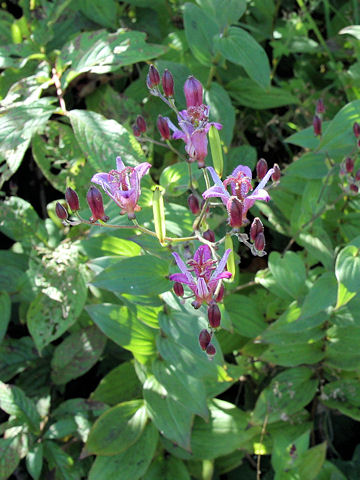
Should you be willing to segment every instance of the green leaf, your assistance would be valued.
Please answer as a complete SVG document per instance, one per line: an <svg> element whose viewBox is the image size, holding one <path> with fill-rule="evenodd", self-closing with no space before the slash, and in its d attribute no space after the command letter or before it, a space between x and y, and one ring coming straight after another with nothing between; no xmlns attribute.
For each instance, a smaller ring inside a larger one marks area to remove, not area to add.
<svg viewBox="0 0 360 480"><path fill-rule="evenodd" d="M261 354L260 358L264 361L278 365L288 367L295 367L304 364L315 364L321 361L325 356L323 349L324 345L322 341L308 342L309 343L301 342L301 338L299 335L299 343L291 343L291 356L289 353L289 344L273 344Z"/></svg>
<svg viewBox="0 0 360 480"><path fill-rule="evenodd" d="M317 314L322 311L327 311L331 307L335 305L336 300L337 286L333 273L325 273L318 278L313 285L306 296L303 303L301 313L301 318L306 318Z"/></svg>
<svg viewBox="0 0 360 480"><path fill-rule="evenodd" d="M79 243L83 252L90 258L94 258L106 256L122 256L129 257L138 256L141 252L141 247L132 241L108 235L101 234L99 235L93 236L80 241Z"/></svg>
<svg viewBox="0 0 360 480"><path fill-rule="evenodd" d="M20 461L20 456L17 450L13 444L16 440L16 438L9 438L5 439L0 437L0 478L3 480L10 478L12 474L18 465Z"/></svg>
<svg viewBox="0 0 360 480"><path fill-rule="evenodd" d="M29 451L26 456L26 467L28 472L34 480L39 480L42 468L43 462L43 443L35 443Z"/></svg>
<svg viewBox="0 0 360 480"><path fill-rule="evenodd" d="M321 397L321 401L328 407L339 411L345 415L357 421L360 421L360 389L358 383L352 379L341 379L325 385Z"/></svg>
<svg viewBox="0 0 360 480"><path fill-rule="evenodd" d="M128 166L136 166L140 162L146 161L146 159L140 145L133 135L128 132L122 125L113 120L109 120L101 115L94 112L83 110L70 110L69 115L76 139L83 153L88 160L92 168L100 172L107 172L114 169L117 156L121 156L124 163Z"/></svg>
<svg viewBox="0 0 360 480"><path fill-rule="evenodd" d="M211 66L211 62L213 54L213 37L219 33L219 27L213 18L207 14L205 10L203 10L195 5L187 2L184 6L184 24L185 32L188 44L194 56L202 65Z"/></svg>
<svg viewBox="0 0 360 480"><path fill-rule="evenodd" d="M229 315L232 323L236 332L245 337L254 338L267 328L267 324L264 320L263 315L251 297L243 295L232 294L225 297L224 302L225 308Z"/></svg>
<svg viewBox="0 0 360 480"><path fill-rule="evenodd" d="M51 376L53 382L58 385L65 384L71 380L85 374L99 359L102 353L106 343L106 337L101 333L97 327L93 326L75 332L66 337L64 341L56 347L54 353L51 364L52 371Z"/></svg>
<svg viewBox="0 0 360 480"><path fill-rule="evenodd" d="M228 93L224 88L217 83L213 82L211 85L210 89L205 92L205 103L210 106L210 120L220 123L224 126L219 133L221 138L225 145L229 146L232 140L235 121L235 111Z"/></svg>
<svg viewBox="0 0 360 480"><path fill-rule="evenodd" d="M27 312L27 324L31 335L38 350L40 351L47 345L54 340L60 337L70 326L74 324L77 318L80 314L85 304L87 293L87 288L81 271L73 267L68 267L65 274L56 277L56 271L51 272L50 283L39 292L34 301L32 301Z"/></svg>
<svg viewBox="0 0 360 480"><path fill-rule="evenodd" d="M54 423L52 423L46 431L43 438L49 440L57 439L61 439L70 435L72 435L77 432L78 427L77 423L74 418L69 417L67 418L63 418Z"/></svg>
<svg viewBox="0 0 360 480"><path fill-rule="evenodd" d="M286 90L278 87L267 86L266 88L263 88L250 79L240 77L230 82L225 86L230 95L234 99L237 104L258 110L265 109L276 108L282 106L299 103L298 99Z"/></svg>
<svg viewBox="0 0 360 480"><path fill-rule="evenodd" d="M360 255L359 257L360 249L354 245L350 245L342 249L337 257L335 267L335 271L336 277L339 283L343 284L348 291L356 293L360 291Z"/></svg>
<svg viewBox="0 0 360 480"><path fill-rule="evenodd" d="M286 142L289 143L300 146L300 147L307 148L311 150L317 150L320 142L318 137L314 135L314 131L312 126L305 129L295 133L286 139ZM330 122L323 122L322 126L324 131L327 127ZM314 152L309 152L310 154L314 154Z"/></svg>
<svg viewBox="0 0 360 480"><path fill-rule="evenodd" d="M269 268L279 286L287 292L291 296L296 299L297 298L304 293L304 290L306 278L306 273L303 261L299 255L293 252L289 251L282 257L278 252L272 252L269 257Z"/></svg>
<svg viewBox="0 0 360 480"><path fill-rule="evenodd" d="M0 292L0 311L2 312L0 320L0 342L1 344L3 340L7 330L11 315L11 301L9 296L8 293L4 292Z"/></svg>
<svg viewBox="0 0 360 480"><path fill-rule="evenodd" d="M146 410L142 400L132 400L132 401L121 403L109 409L98 418L90 431L85 447L84 447L86 454L107 455L116 455L127 449L137 441L144 429L146 424L147 418Z"/></svg>
<svg viewBox="0 0 360 480"><path fill-rule="evenodd" d="M254 38L247 32L241 28L237 27L230 27L226 33L222 36L216 37L215 45L226 59L234 63L243 67L250 78L256 82L261 87L266 88L270 86L270 63L264 50Z"/></svg>
<svg viewBox="0 0 360 480"><path fill-rule="evenodd" d="M324 179L328 173L328 168L325 162L326 156L324 153L312 152L308 152L303 155L298 159L292 162L286 169L286 175L292 175L296 177L311 179Z"/></svg>
<svg viewBox="0 0 360 480"><path fill-rule="evenodd" d="M14 376L23 371L34 361L38 358L38 355L31 337L24 337L17 339L5 338L0 347L0 380L6 382L10 380Z"/></svg>
<svg viewBox="0 0 360 480"><path fill-rule="evenodd" d="M252 170L253 170L257 161L257 153L255 148L248 145L241 145L243 146L235 147L231 148L227 156L226 161L226 171L229 176L232 172L239 164L247 166Z"/></svg>
<svg viewBox="0 0 360 480"><path fill-rule="evenodd" d="M155 337L157 331L149 327L140 321L127 307L108 304L100 304L96 305L88 305L87 310L91 318L105 335L113 341L124 348L131 351L140 362L144 363L150 359L155 353Z"/></svg>
<svg viewBox="0 0 360 480"><path fill-rule="evenodd" d="M276 428L276 423L274 426L275 430L270 432L273 439L273 446L271 459L271 463L276 473L281 479L281 474L291 469L294 462L293 455L290 454L295 445L296 456L298 456L305 452L308 449L312 424L309 422L293 425L285 424L281 421L281 428Z"/></svg>
<svg viewBox="0 0 360 480"><path fill-rule="evenodd" d="M50 469L56 469L56 475L62 480L79 480L79 475L76 471L75 467L75 463L72 457L67 453L58 445L52 441L46 441L43 443L44 449L44 456L47 460L49 464Z"/></svg>
<svg viewBox="0 0 360 480"><path fill-rule="evenodd" d="M346 323L341 317L336 321L341 325L334 325L327 330L327 338L328 342L326 346L326 355L325 359L327 364L333 367L348 371L356 371L358 367L360 359L360 354L358 346L360 339L360 326Z"/></svg>
<svg viewBox="0 0 360 480"><path fill-rule="evenodd" d="M145 475L144 474L143 480L175 480L191 480L189 473L184 463L180 460L170 455L166 455L162 456L159 456L153 461Z"/></svg>
<svg viewBox="0 0 360 480"><path fill-rule="evenodd" d="M335 255L331 241L325 230L320 227L314 226L312 234L305 232L300 232L297 242L298 244L306 248L311 256L312 256L323 264L325 268L332 271L334 267Z"/></svg>
<svg viewBox="0 0 360 480"><path fill-rule="evenodd" d="M118 3L114 0L104 0L99 4L95 3L91 0L77 0L77 6L84 14L87 17L96 23L106 28L112 29L116 29L118 25Z"/></svg>
<svg viewBox="0 0 360 480"><path fill-rule="evenodd" d="M121 472L121 480L137 480L144 475L148 468L154 455L158 441L158 432L151 422L145 428L141 436L137 442L121 453L110 457L106 456L98 456L93 464L89 473L89 480L113 480L119 476L119 472Z"/></svg>
<svg viewBox="0 0 360 480"><path fill-rule="evenodd" d="M143 391L146 408L148 413L158 430L167 438L171 440L186 450L190 451L190 445L191 427L193 419L193 415L182 404L178 404L177 401L170 396L162 385L153 377L148 377L143 386Z"/></svg>
<svg viewBox="0 0 360 480"><path fill-rule="evenodd" d="M299 475L301 479L311 480L315 480L321 469L326 457L327 444L324 442L308 450L300 456L294 463L294 474L296 471L296 476Z"/></svg>
<svg viewBox="0 0 360 480"><path fill-rule="evenodd" d="M253 421L261 425L267 415L268 417L268 422L272 423L291 416L306 406L313 398L316 392L318 384L317 380L311 379L313 372L310 368L302 367L297 367L283 372L274 377L269 386L262 391L257 401L253 414Z"/></svg>
<svg viewBox="0 0 360 480"><path fill-rule="evenodd" d="M219 26L219 30L222 32L227 25L233 24L242 16L246 9L246 0L196 0L199 6L205 11L210 14L212 18Z"/></svg>
<svg viewBox="0 0 360 480"><path fill-rule="evenodd" d="M133 362L129 361L123 363L109 372L108 374L104 376L95 390L91 395L91 400L98 401L111 405L141 397L142 386L136 374Z"/></svg>
<svg viewBox="0 0 360 480"><path fill-rule="evenodd" d="M92 283L94 286L119 293L126 293L136 295L155 295L169 290L171 286L167 278L169 266L169 263L156 257L147 255L120 260L113 264L96 276ZM139 274L141 271L141 277Z"/></svg>
<svg viewBox="0 0 360 480"><path fill-rule="evenodd" d="M162 187L166 190L166 196L177 196L181 195L189 190L189 183L190 179L189 174L189 168L192 165L185 162L181 162L169 166L162 170L159 182ZM200 168L195 171L192 167L192 178L194 187L198 186L197 180L198 180L201 174Z"/></svg>
<svg viewBox="0 0 360 480"><path fill-rule="evenodd" d="M122 67L157 57L165 53L166 47L159 45L153 45L145 43L146 33L134 31L129 31L125 29L120 29L113 33L109 33L105 30L101 30L82 33L69 42L63 47L60 55L57 60L57 64L60 69L65 66L71 66L61 77L62 87L64 90L72 80L82 73L87 72L102 74L118 70Z"/></svg>
<svg viewBox="0 0 360 480"><path fill-rule="evenodd" d="M0 408L10 415L14 415L18 420L27 424L33 433L40 433L40 423L41 419L36 409L34 402L29 398L25 394L21 389L13 385L10 385L0 382Z"/></svg>
<svg viewBox="0 0 360 480"><path fill-rule="evenodd" d="M320 472L316 478L316 480L349 480L334 464L329 461L326 460L324 463Z"/></svg>
<svg viewBox="0 0 360 480"><path fill-rule="evenodd" d="M24 155L29 146L32 136L37 132L41 132L49 118L56 109L53 105L54 99L46 97L38 100L34 100L31 104L17 105L2 111L0 115L0 160L6 161L8 170L3 175L3 181L8 180L16 171L20 165Z"/></svg>
<svg viewBox="0 0 360 480"><path fill-rule="evenodd" d="M12 196L3 202L0 211L0 230L14 241L18 241L22 243L26 246L30 246L35 243L41 242L46 244L47 238L47 233L43 223L38 216L31 204L21 198Z"/></svg>

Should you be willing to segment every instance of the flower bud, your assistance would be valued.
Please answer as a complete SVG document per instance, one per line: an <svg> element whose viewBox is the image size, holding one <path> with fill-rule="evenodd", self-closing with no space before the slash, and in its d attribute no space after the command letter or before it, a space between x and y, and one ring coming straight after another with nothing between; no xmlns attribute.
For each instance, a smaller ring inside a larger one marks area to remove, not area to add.
<svg viewBox="0 0 360 480"><path fill-rule="evenodd" d="M58 202L57 201L55 208L55 212L59 219L60 218L61 220L65 220L68 218L68 214L66 210L63 205L62 205Z"/></svg>
<svg viewBox="0 0 360 480"><path fill-rule="evenodd" d="M251 225L250 232L250 236L251 240L255 241L256 236L260 233L262 233L264 232L264 228L262 223L260 219L257 216L253 221Z"/></svg>
<svg viewBox="0 0 360 480"><path fill-rule="evenodd" d="M151 89L159 85L160 81L160 75L156 67L152 64L151 64L149 68L149 70L147 80L147 86Z"/></svg>
<svg viewBox="0 0 360 480"><path fill-rule="evenodd" d="M347 157L345 161L345 166L347 173L352 173L354 168L354 161L351 157Z"/></svg>
<svg viewBox="0 0 360 480"><path fill-rule="evenodd" d="M322 132L322 122L319 116L317 115L315 115L313 119L313 123L314 135L317 136L321 136Z"/></svg>
<svg viewBox="0 0 360 480"><path fill-rule="evenodd" d="M187 108L194 106L198 106L202 105L203 95L203 89L202 85L199 80L192 76L189 76L184 85L184 92L186 100Z"/></svg>
<svg viewBox="0 0 360 480"><path fill-rule="evenodd" d="M214 243L215 241L215 233L211 230L209 229L202 234L203 238L210 242Z"/></svg>
<svg viewBox="0 0 360 480"><path fill-rule="evenodd" d="M200 332L199 337L199 343L202 350L206 350L211 341L211 334L205 329L204 329Z"/></svg>
<svg viewBox="0 0 360 480"><path fill-rule="evenodd" d="M158 129L160 133L160 134L164 140L169 140L170 138L170 130L167 122L165 118L160 115L158 116L157 125Z"/></svg>
<svg viewBox="0 0 360 480"><path fill-rule="evenodd" d="M325 107L324 103L322 99L318 99L316 105L316 114L323 114L325 111Z"/></svg>
<svg viewBox="0 0 360 480"><path fill-rule="evenodd" d="M179 282L175 282L173 286L173 290L176 296L181 297L183 297L184 293L184 289L182 284Z"/></svg>
<svg viewBox="0 0 360 480"><path fill-rule="evenodd" d="M77 194L76 191L69 187L66 189L65 196L66 200L69 206L72 211L76 211L80 210L79 199Z"/></svg>
<svg viewBox="0 0 360 480"><path fill-rule="evenodd" d="M209 323L212 328L216 328L220 326L221 318L221 313L219 308L215 301L213 302L209 305L208 310L208 317Z"/></svg>
<svg viewBox="0 0 360 480"><path fill-rule="evenodd" d="M133 124L132 127L133 133L135 137L139 137L141 134L141 132L137 124Z"/></svg>
<svg viewBox="0 0 360 480"><path fill-rule="evenodd" d="M173 77L171 73L168 69L165 69L165 70L162 77L162 83L163 89L165 96L169 97L173 97L174 93L174 82Z"/></svg>
<svg viewBox="0 0 360 480"><path fill-rule="evenodd" d="M267 162L264 158L260 158L257 163L256 168L257 176L258 180L262 180L265 176L268 170L268 167Z"/></svg>
<svg viewBox="0 0 360 480"><path fill-rule="evenodd" d="M200 214L200 209L199 202L197 198L194 194L190 194L187 199L188 205L191 212L195 215L197 215L199 212Z"/></svg>
<svg viewBox="0 0 360 480"><path fill-rule="evenodd" d="M353 131L356 138L359 138L360 136L360 126L358 122L355 122L353 125Z"/></svg>
<svg viewBox="0 0 360 480"><path fill-rule="evenodd" d="M278 164L274 164L273 166L274 172L271 177L273 182L278 182L280 180L281 176L281 172L280 168Z"/></svg>
<svg viewBox="0 0 360 480"><path fill-rule="evenodd" d="M225 291L225 288L223 284L221 284L219 291L215 299L216 302L219 303L223 300Z"/></svg>
<svg viewBox="0 0 360 480"><path fill-rule="evenodd" d="M92 213L92 217L90 218L90 222L93 223L100 219L105 222L110 218L105 215L102 196L99 190L95 186L91 186L87 193L87 201L89 206Z"/></svg>
<svg viewBox="0 0 360 480"><path fill-rule="evenodd" d="M265 237L263 232L261 232L257 234L254 244L257 251L261 252L264 250L265 246Z"/></svg>
<svg viewBox="0 0 360 480"><path fill-rule="evenodd" d="M206 351L207 355L212 357L213 356L216 354L216 350L215 346L211 343L210 342L206 348Z"/></svg>
<svg viewBox="0 0 360 480"><path fill-rule="evenodd" d="M352 184L351 183L349 187L352 192L357 193L358 193L359 189L357 186L358 185Z"/></svg>
<svg viewBox="0 0 360 480"><path fill-rule="evenodd" d="M143 116L139 115L138 115L136 120L136 124L138 128L141 133L145 133L147 128L146 122Z"/></svg>
<svg viewBox="0 0 360 480"><path fill-rule="evenodd" d="M360 181L360 169L358 170L357 171L355 175L355 179L356 181Z"/></svg>
<svg viewBox="0 0 360 480"><path fill-rule="evenodd" d="M231 196L227 203L227 209L229 214L230 226L237 228L241 227L243 223L243 202L236 197L235 196Z"/></svg>

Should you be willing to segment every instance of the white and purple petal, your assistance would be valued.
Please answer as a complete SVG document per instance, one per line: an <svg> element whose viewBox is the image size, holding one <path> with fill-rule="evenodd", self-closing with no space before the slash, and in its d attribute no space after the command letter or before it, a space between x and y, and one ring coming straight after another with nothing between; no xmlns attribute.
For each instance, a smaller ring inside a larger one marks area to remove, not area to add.
<svg viewBox="0 0 360 480"><path fill-rule="evenodd" d="M250 168L248 166L238 165L233 171L231 175L231 177L237 177L238 173L241 172L245 174L245 176L251 179L252 179L252 172Z"/></svg>
<svg viewBox="0 0 360 480"><path fill-rule="evenodd" d="M177 265L181 271L185 276L186 277L188 282L187 284L190 285L195 285L195 282L193 277L189 271L186 265L181 258L176 252L173 252L172 254L175 259Z"/></svg>

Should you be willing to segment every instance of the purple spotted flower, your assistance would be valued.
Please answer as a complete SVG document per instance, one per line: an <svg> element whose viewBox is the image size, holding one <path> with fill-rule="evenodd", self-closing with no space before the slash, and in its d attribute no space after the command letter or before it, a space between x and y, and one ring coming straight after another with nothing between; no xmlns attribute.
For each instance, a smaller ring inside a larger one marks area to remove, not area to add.
<svg viewBox="0 0 360 480"><path fill-rule="evenodd" d="M201 245L196 251L193 259L189 260L187 266L176 252L173 253L176 263L182 273L176 273L169 276L170 280L188 285L195 295L195 300L192 304L195 308L199 308L204 303L208 304L213 300L213 296L217 287L218 283L221 279L230 278L232 274L228 271L224 271L228 257L231 251L230 249L226 250L217 267L213 264L217 263L212 258L210 248L206 245ZM195 279L192 273L192 271L195 275Z"/></svg>
<svg viewBox="0 0 360 480"><path fill-rule="evenodd" d="M207 199L211 197L220 197L229 212L229 222L232 227L238 228L249 223L247 216L247 212L254 204L256 200L262 200L266 202L270 200L270 196L264 188L274 171L274 169L270 169L252 193L252 173L249 167L240 165L234 169L231 175L222 182L212 167L208 167L215 185L207 190L203 194L203 198ZM228 185L230 188L230 194L227 189Z"/></svg>
<svg viewBox="0 0 360 480"><path fill-rule="evenodd" d="M93 176L91 180L92 182L100 185L104 190L116 203L121 209L121 215L127 213L129 219L135 219L135 212L141 211L141 208L137 203L141 194L140 183L141 178L146 174L151 166L151 164L147 162L143 162L135 167L126 167L120 157L116 157L116 170L112 170L108 173L98 173Z"/></svg>

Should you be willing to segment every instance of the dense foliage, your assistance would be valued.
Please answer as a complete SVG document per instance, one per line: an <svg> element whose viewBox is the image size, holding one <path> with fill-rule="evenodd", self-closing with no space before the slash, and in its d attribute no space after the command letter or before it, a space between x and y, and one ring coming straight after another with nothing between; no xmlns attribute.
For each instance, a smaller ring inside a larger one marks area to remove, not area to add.
<svg viewBox="0 0 360 480"><path fill-rule="evenodd" d="M130 0L22 0L3 4L0 13L0 186L1 190L0 225L4 246L0 257L0 479L181 480L199 479L356 480L360 474L359 422L360 418L360 117L360 8L356 0L274 0Z"/></svg>

